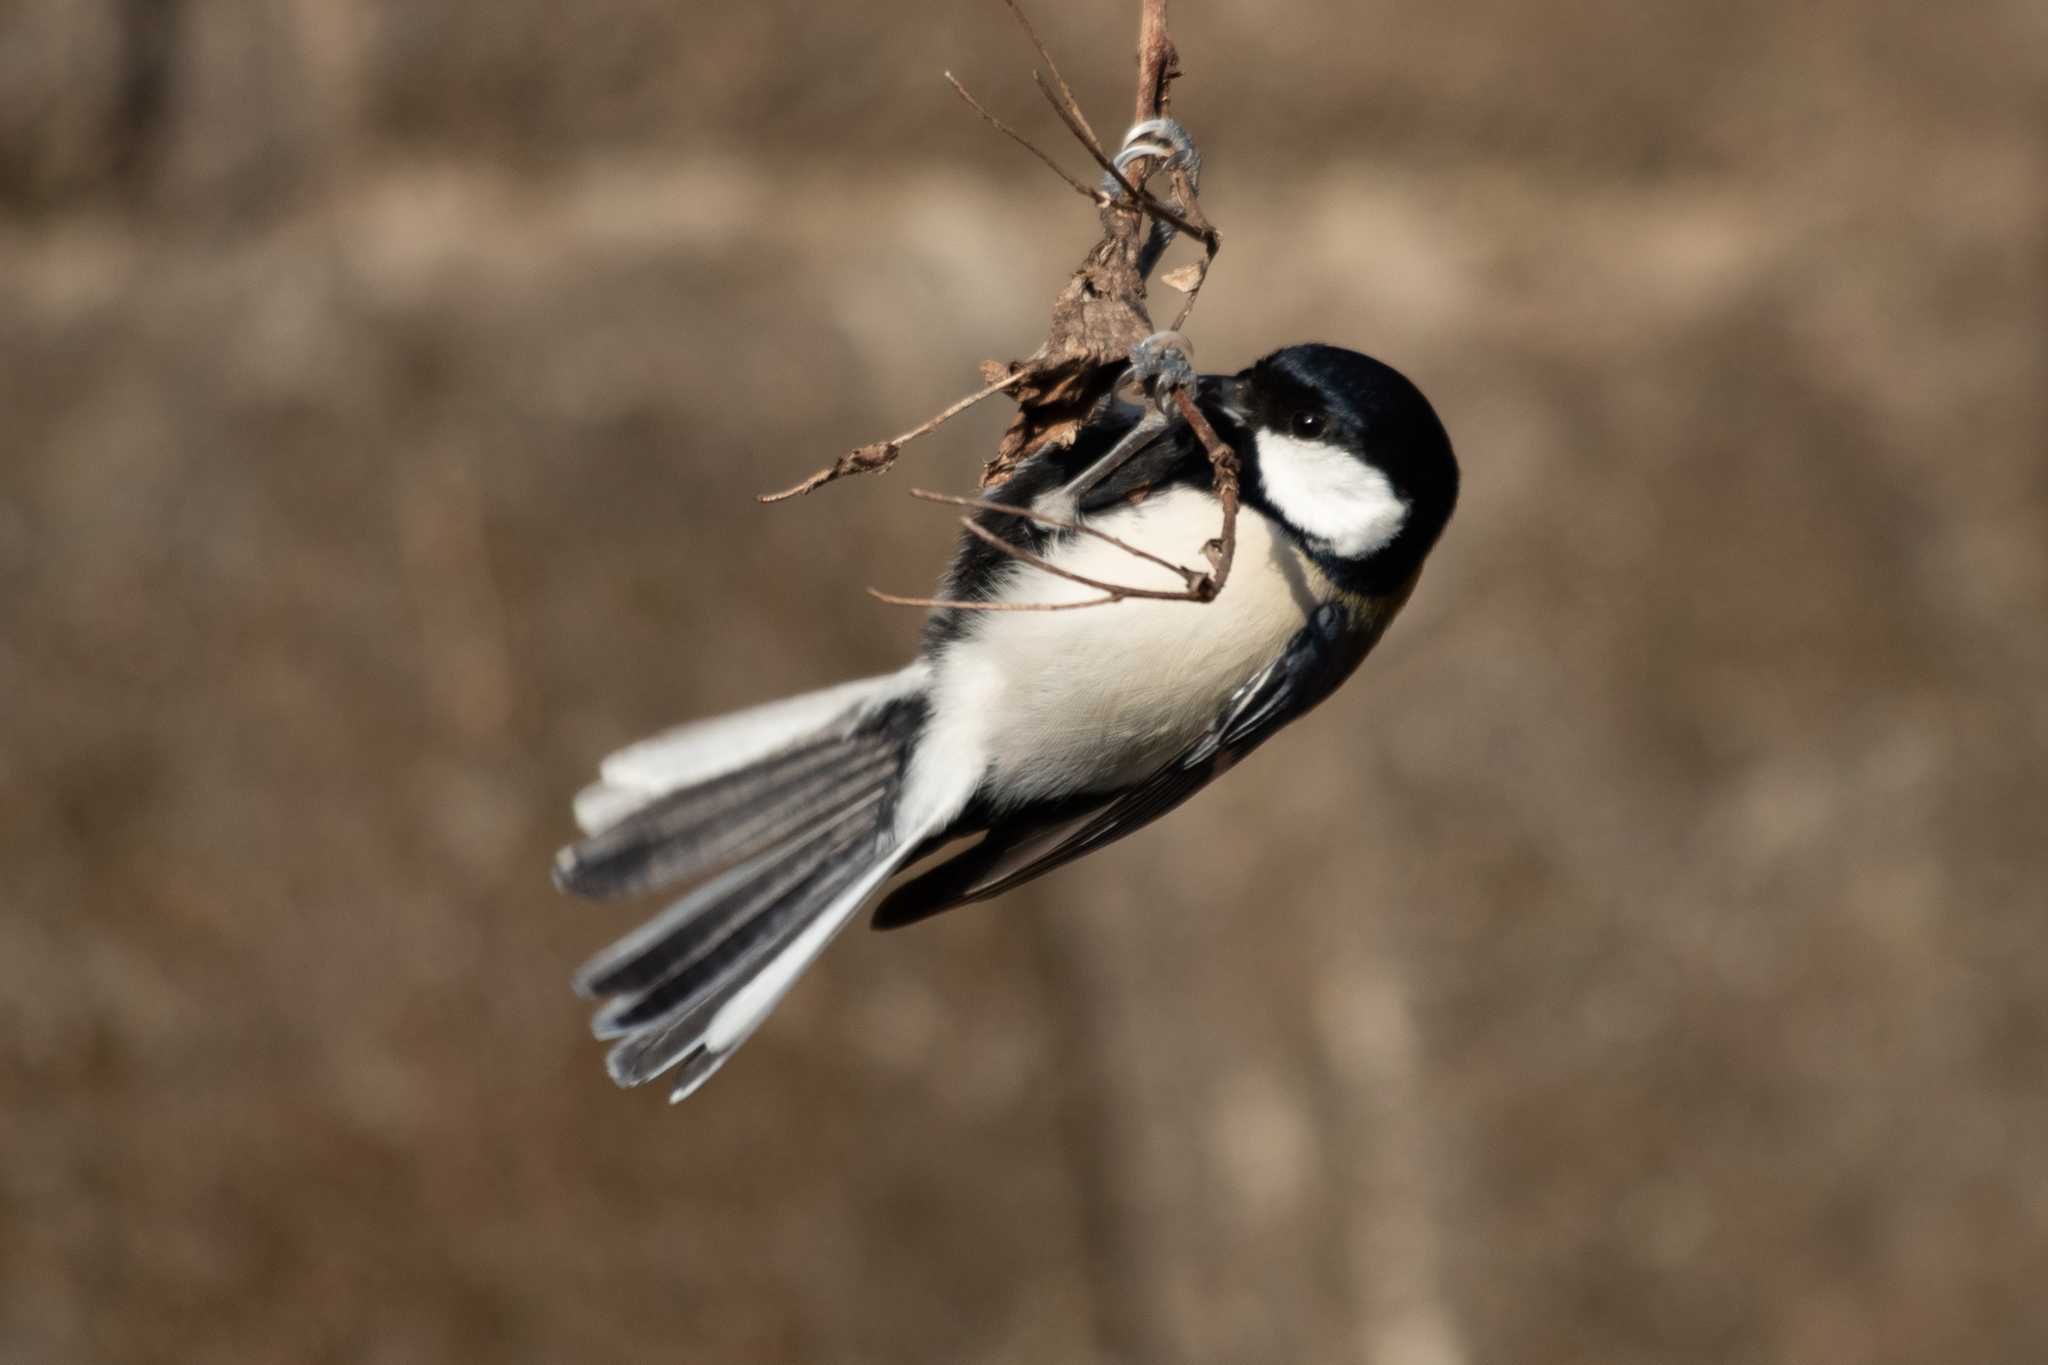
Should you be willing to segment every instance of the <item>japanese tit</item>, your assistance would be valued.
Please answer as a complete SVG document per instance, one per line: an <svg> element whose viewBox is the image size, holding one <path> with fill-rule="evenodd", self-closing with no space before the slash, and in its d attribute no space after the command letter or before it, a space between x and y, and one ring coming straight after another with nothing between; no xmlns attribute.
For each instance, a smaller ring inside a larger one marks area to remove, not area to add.
<svg viewBox="0 0 2048 1365"><path fill-rule="evenodd" d="M575 804L586 837L557 856L556 883L577 895L618 898L717 873L587 964L576 987L605 1001L593 1020L616 1082L635 1086L677 1068L673 1100L694 1091L751 1035L830 940L896 872L962 837L979 840L886 895L873 923L890 928L1000 894L1139 829L1174 808L1330 694L1351 674L1407 599L1456 502L1459 472L1444 429L1424 396L1398 372L1362 354L1321 344L1281 349L1238 374L1196 380L1196 404L1242 464L1234 568L1212 602L1128 598L1086 607L1103 594L1075 578L1175 591L1186 579L1106 538L1182 564L1219 535L1221 510L1205 445L1172 407L1106 403L1066 448L1037 452L989 496L1035 516L980 510L977 526L1073 579L964 533L915 660L902 670L685 726L614 753Z"/></svg>

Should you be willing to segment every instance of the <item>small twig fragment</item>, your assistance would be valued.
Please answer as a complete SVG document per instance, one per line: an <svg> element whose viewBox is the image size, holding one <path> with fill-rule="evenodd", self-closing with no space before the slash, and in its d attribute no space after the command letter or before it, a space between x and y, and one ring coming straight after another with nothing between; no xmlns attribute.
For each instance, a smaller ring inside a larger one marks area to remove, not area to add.
<svg viewBox="0 0 2048 1365"><path fill-rule="evenodd" d="M1108 593L1115 599L1134 598L1157 600L1197 600L1195 585L1207 575L1191 574L1177 566L1169 566L1188 579L1190 586L1179 590L1152 589L1116 584L1077 573L1054 564L1036 553L1005 541L970 518L961 518L962 525L971 534L1003 553L1051 575Z"/></svg>
<svg viewBox="0 0 2048 1365"><path fill-rule="evenodd" d="M1177 166L1173 170L1171 178L1176 200L1183 208L1188 219L1200 229L1193 234L1203 245L1204 257L1187 268L1193 271L1192 286L1185 289L1183 303L1169 330L1182 330L1192 312L1209 270L1220 251L1221 236L1202 212L1193 184L1185 169ZM1173 274L1161 277L1175 287Z"/></svg>
<svg viewBox="0 0 2048 1365"><path fill-rule="evenodd" d="M1055 162L1049 154L1018 132L1003 122L977 100L951 72L945 72L945 78L963 101L991 126L1029 152L1043 163L1079 194L1100 206L1108 204L1108 197L1102 192L1081 183Z"/></svg>
<svg viewBox="0 0 2048 1365"><path fill-rule="evenodd" d="M1136 557L1181 575L1191 586L1200 573L1123 540L1098 528L1042 514L1030 509L977 498L956 496L923 489L913 489L910 496L927 501L1017 516L1049 528L1090 536Z"/></svg>
<svg viewBox="0 0 2048 1365"><path fill-rule="evenodd" d="M1016 0L1003 0L1036 49L1052 79L1058 85L1058 95L1048 88L1043 76L1035 72L1034 79L1079 138L1101 161L1105 154L1076 97L1060 72L1050 51Z"/></svg>
<svg viewBox="0 0 2048 1365"><path fill-rule="evenodd" d="M1180 576L1186 586L1178 590L1154 589L1114 583L1068 570L1023 547L1010 543L969 517L960 519L965 530L1001 553L1054 576L1100 591L1105 596L1076 603L996 603L896 596L869 587L871 596L893 605L970 610L1063 610L1084 605L1105 605L1132 599L1207 603L1215 598L1227 579L1234 552L1236 514L1238 505L1236 456L1200 414L1183 388L1174 391L1184 414L1191 411L1216 473L1216 486L1223 509L1223 522L1219 537L1202 547L1212 566L1209 572L1190 569L1092 526L1043 514L1030 508L913 488L912 496L922 500L1019 517L1051 528L1089 536Z"/></svg>
<svg viewBox="0 0 2048 1365"><path fill-rule="evenodd" d="M1166 0L1142 0L1140 30L1138 44L1138 79L1133 123L1167 116L1171 83L1181 75L1178 52L1167 29Z"/></svg>
<svg viewBox="0 0 2048 1365"><path fill-rule="evenodd" d="M859 447L787 489L758 496L761 503L773 503L809 493L826 484L852 474L884 471L892 465L902 446L932 431L951 418L991 396L1017 384L1027 376L1021 369L994 380L981 389L958 400L916 427L891 438Z"/></svg>
<svg viewBox="0 0 2048 1365"><path fill-rule="evenodd" d="M1123 206L1141 211L1162 219L1208 246L1217 238L1215 230L1204 222L1198 222L1157 198L1117 167L1109 154L1104 151L1077 108L1069 108L1041 75L1036 75L1038 87L1071 131L1118 187L1127 202Z"/></svg>
<svg viewBox="0 0 2048 1365"><path fill-rule="evenodd" d="M983 486L999 483L1036 451L1070 443L1146 337L1157 334L1145 305L1146 278L1155 263L1165 224L1203 244L1203 259L1162 277L1185 296L1171 330L1178 331L1189 317L1220 247L1220 235L1202 212L1188 166L1166 146L1145 140L1129 146L1122 168L1103 146L1048 48L1017 0L1003 0L1044 63L1033 80L1056 114L1105 174L1093 188L1063 170L1049 154L986 109L949 71L947 79L961 99L996 130L1022 146L1101 210L1102 236L1057 296L1045 343L1025 360L984 367L986 386L897 437L857 448L788 490L762 497L768 503L804 494L847 475L888 470L904 445L993 393L1009 390L1019 409L983 473ZM1019 517L1068 532L1092 536L1178 576L1185 588L1173 590L1120 585L1072 573L966 517L965 530L1005 555L1101 594L1076 602L1038 603L948 601L867 591L890 604L969 611L1069 610L1138 598L1208 602L1222 590L1234 560L1239 494L1237 457L1196 407L1190 385L1171 390L1171 400L1209 456L1223 521L1218 536L1201 547L1210 571L1187 568L1094 528L999 503L913 490L922 499ZM1166 23L1167 0L1141 0L1135 123L1167 117L1171 83L1182 73ZM1148 183L1163 170L1170 173L1172 204L1153 194Z"/></svg>
<svg viewBox="0 0 2048 1365"><path fill-rule="evenodd" d="M1072 602L1050 603L977 602L896 595L869 586L865 590L873 599L888 605L928 609L1019 612L1072 610L1111 604L1119 599L1114 594Z"/></svg>
<svg viewBox="0 0 2048 1365"><path fill-rule="evenodd" d="M1239 464L1235 451L1221 439L1191 397L1186 387L1174 390L1176 405L1211 458L1215 491L1222 508L1222 526L1218 538L1203 547L1213 569L1210 579L1211 596L1221 591L1228 578L1234 557L1239 499Z"/></svg>

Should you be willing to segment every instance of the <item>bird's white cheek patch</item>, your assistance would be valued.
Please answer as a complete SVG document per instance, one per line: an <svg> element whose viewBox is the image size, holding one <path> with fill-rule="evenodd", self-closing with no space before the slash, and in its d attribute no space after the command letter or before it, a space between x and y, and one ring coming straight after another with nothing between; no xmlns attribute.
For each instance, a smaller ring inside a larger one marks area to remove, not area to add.
<svg viewBox="0 0 2048 1365"><path fill-rule="evenodd" d="M1328 545L1341 557L1364 557L1393 542L1409 512L1383 473L1333 445L1272 432L1259 432L1257 442L1260 477L1269 500L1289 523Z"/></svg>

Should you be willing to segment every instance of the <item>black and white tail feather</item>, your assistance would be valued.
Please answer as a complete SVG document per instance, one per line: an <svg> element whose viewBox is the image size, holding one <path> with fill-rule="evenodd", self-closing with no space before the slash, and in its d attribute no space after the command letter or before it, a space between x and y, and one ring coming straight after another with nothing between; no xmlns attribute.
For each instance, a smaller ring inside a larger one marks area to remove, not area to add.
<svg viewBox="0 0 2048 1365"><path fill-rule="evenodd" d="M693 1093L749 1037L831 939L931 832L902 799L914 744L928 714L923 665L691 725L627 748L603 763L600 780L577 798L576 815L587 836L558 855L554 878L565 891L605 898L644 894L717 871L715 876L588 962L575 977L579 992L606 1000L592 1022L597 1037L616 1040L606 1064L620 1085L640 1085L678 1067L671 1100Z"/></svg>

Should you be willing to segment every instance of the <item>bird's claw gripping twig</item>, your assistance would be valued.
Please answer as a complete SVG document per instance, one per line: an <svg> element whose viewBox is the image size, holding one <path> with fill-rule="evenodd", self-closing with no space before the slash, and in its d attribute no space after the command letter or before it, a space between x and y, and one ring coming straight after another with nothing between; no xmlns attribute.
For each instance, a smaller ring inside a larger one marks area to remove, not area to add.
<svg viewBox="0 0 2048 1365"><path fill-rule="evenodd" d="M1036 85L1103 174L1095 186L1064 172L1048 154L996 117L948 74L955 91L978 115L1054 169L1071 188L1097 205L1103 216L1103 237L1056 299L1046 342L1033 356L1006 366L984 366L985 386L900 435L851 450L790 489L761 498L768 502L796 496L848 475L886 471L903 447L975 403L1007 390L1020 409L983 476L985 485L999 482L1048 441L1064 442L1108 387L1140 388L1142 441L1173 421L1175 409L1188 407L1194 393L1186 343L1163 347L1156 335L1136 347L1137 365L1116 368L1130 335L1152 324L1145 304L1147 280L1167 247L1181 233L1202 244L1203 256L1163 278L1184 296L1169 331L1185 326L1222 239L1196 202L1202 156L1185 128L1164 113L1167 88L1180 71L1165 26L1165 0L1145 0L1140 35L1137 119L1114 156L1104 147L1017 0L1005 0L1045 64ZM1156 194L1150 184L1163 172L1169 187ZM1222 445L1204 438L1216 460Z"/></svg>
<svg viewBox="0 0 2048 1365"><path fill-rule="evenodd" d="M1164 416L1174 391L1195 383L1196 374L1192 361L1192 345L1179 331L1166 330L1153 333L1131 347L1127 380L1136 384L1154 408Z"/></svg>
<svg viewBox="0 0 2048 1365"><path fill-rule="evenodd" d="M1192 392L1197 378L1192 361L1192 346L1183 334L1173 331L1157 331L1131 347L1128 368L1119 382L1120 391L1144 408L1137 422L1109 451L1055 493L1046 496L1045 505L1061 517L1073 518L1082 499L1170 425L1176 416L1175 395L1183 390Z"/></svg>
<svg viewBox="0 0 2048 1365"><path fill-rule="evenodd" d="M1137 123L1127 133L1121 148L1112 159L1113 171L1106 171L1100 184L1104 196L1114 197L1129 180L1125 173L1132 162L1144 159L1155 159L1154 173L1179 171L1185 175L1189 194L1198 192L1202 157L1190 134L1177 120L1164 116ZM1171 223L1156 217L1137 261L1141 277L1148 275L1179 230Z"/></svg>
<svg viewBox="0 0 2048 1365"><path fill-rule="evenodd" d="M1191 136L1177 120L1161 117L1138 123L1128 131L1121 149L1112 160L1117 172L1124 172L1130 162L1141 157L1158 158L1161 162L1159 170L1185 169L1192 185L1198 189L1202 157ZM1103 190L1107 193L1117 190L1116 182L1105 174Z"/></svg>
<svg viewBox="0 0 2048 1365"><path fill-rule="evenodd" d="M1061 518L1074 519L1081 500L1168 427L1175 418L1174 395L1184 387L1192 388L1196 380L1190 342L1179 332L1161 331L1144 338L1130 349L1128 368L1118 383L1125 396L1144 408L1136 423L1110 450L1060 489L1042 496L1040 510Z"/></svg>

